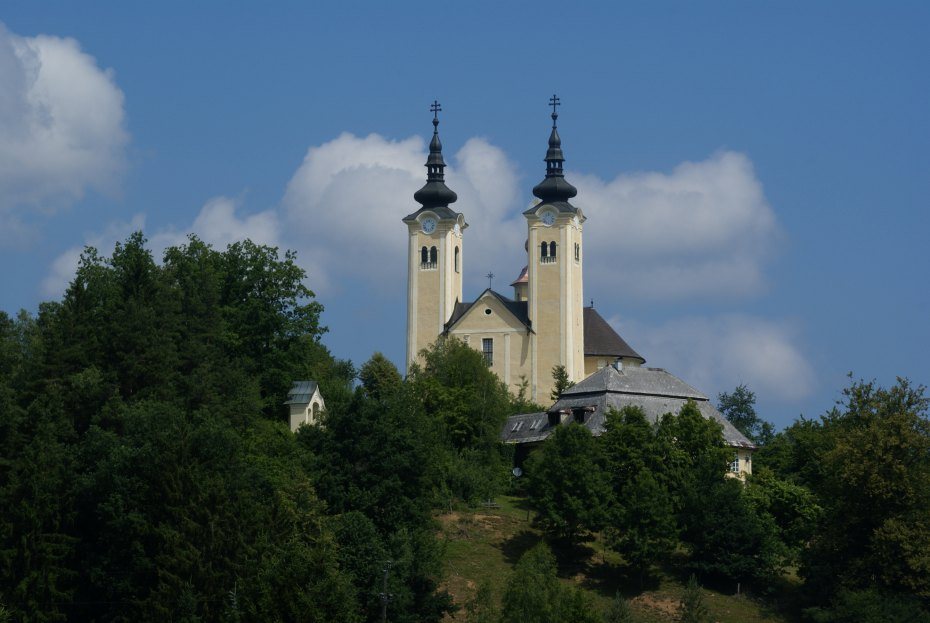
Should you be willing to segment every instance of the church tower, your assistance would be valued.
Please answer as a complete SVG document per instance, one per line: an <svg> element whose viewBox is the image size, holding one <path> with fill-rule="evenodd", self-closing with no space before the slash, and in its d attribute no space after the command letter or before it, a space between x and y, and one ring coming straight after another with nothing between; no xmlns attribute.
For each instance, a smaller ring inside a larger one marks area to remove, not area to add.
<svg viewBox="0 0 930 623"><path fill-rule="evenodd" d="M433 343L442 332L453 311L456 303L462 301L463 231L467 226L463 215L448 207L457 200L457 195L444 184L444 163L438 130L440 105L435 100L430 109L434 114L434 131L426 164L427 172L427 183L413 196L422 207L402 220L408 227L409 238L408 251L408 296L406 365L408 370L411 363L416 360L420 351Z"/></svg>
<svg viewBox="0 0 930 623"><path fill-rule="evenodd" d="M576 188L566 181L563 174L564 159L557 127L559 98L554 95L550 101L553 123L548 144L545 179L532 190L539 202L524 212L528 228L528 274L527 311L533 330L534 364L531 383L537 400L546 400L553 386L552 365L563 365L572 381L578 382L584 378L584 338L582 265L583 257L582 234L585 215L568 201L577 194Z"/></svg>

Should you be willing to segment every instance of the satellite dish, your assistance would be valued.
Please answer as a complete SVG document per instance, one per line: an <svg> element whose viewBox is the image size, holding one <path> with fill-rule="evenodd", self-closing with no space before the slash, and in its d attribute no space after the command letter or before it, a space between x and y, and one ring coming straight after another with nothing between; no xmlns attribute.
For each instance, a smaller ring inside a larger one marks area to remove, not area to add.
<svg viewBox="0 0 930 623"><path fill-rule="evenodd" d="M512 474L516 477L520 477L522 475L523 471L520 467L514 467L512 470Z"/></svg>

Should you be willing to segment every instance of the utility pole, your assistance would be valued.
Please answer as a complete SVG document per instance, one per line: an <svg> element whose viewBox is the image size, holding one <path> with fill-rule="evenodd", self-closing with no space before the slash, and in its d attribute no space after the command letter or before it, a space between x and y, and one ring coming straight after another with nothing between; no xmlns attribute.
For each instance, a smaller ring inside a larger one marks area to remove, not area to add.
<svg viewBox="0 0 930 623"><path fill-rule="evenodd" d="M389 560L384 562L383 573L383 586L381 594L380 592L381 608L381 623L387 623L387 606L393 595L387 592L387 586L389 570L392 565L392 561Z"/></svg>

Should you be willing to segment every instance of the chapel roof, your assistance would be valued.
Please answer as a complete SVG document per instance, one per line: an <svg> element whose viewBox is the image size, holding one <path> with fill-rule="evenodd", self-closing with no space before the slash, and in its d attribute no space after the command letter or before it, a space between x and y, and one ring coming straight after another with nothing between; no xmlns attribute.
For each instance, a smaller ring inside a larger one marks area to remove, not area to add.
<svg viewBox="0 0 930 623"><path fill-rule="evenodd" d="M637 359L642 363L646 362L645 358L638 354L609 324L593 307L583 308L584 356L619 357Z"/></svg>
<svg viewBox="0 0 930 623"><path fill-rule="evenodd" d="M316 392L318 385L316 381L310 380L295 381L288 393L287 400L284 404L305 404L310 402L314 393Z"/></svg>

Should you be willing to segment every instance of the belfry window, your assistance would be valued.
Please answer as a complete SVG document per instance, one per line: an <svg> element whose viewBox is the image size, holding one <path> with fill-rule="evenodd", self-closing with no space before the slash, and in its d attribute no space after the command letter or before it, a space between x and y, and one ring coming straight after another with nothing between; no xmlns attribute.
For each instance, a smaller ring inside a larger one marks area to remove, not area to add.
<svg viewBox="0 0 930 623"><path fill-rule="evenodd" d="M482 338L482 350L485 361L488 367L491 367L493 364L493 338Z"/></svg>
<svg viewBox="0 0 930 623"><path fill-rule="evenodd" d="M420 253L420 270L431 269L435 269L437 266L437 251L436 247L427 248L426 246L422 246Z"/></svg>
<svg viewBox="0 0 930 623"><path fill-rule="evenodd" d="M456 246L454 252L454 269L456 273L460 272L460 251L458 246Z"/></svg>
<svg viewBox="0 0 930 623"><path fill-rule="evenodd" d="M544 264L556 262L556 243L553 241L548 243L544 241L540 246L540 263Z"/></svg>

